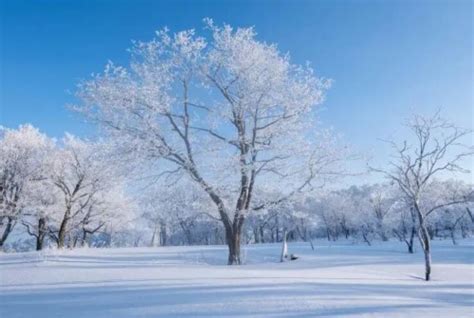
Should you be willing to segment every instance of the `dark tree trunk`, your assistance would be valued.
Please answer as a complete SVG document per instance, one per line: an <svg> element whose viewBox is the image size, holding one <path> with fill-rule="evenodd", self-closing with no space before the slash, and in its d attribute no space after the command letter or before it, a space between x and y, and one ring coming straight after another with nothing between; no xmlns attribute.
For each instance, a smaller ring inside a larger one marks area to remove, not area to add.
<svg viewBox="0 0 474 318"><path fill-rule="evenodd" d="M0 250L4 249L3 248L3 246L9 235L12 231L15 223L13 218L9 217L7 217L7 223L3 232L0 238Z"/></svg>
<svg viewBox="0 0 474 318"><path fill-rule="evenodd" d="M424 224L420 225L420 238L421 244L423 248L425 261L425 280L428 281L430 280L431 270L431 250L430 237L428 231L424 226Z"/></svg>
<svg viewBox="0 0 474 318"><path fill-rule="evenodd" d="M36 238L36 250L38 251L43 249L44 239L46 235L46 222L45 218L39 218L38 223L38 232Z"/></svg>
<svg viewBox="0 0 474 318"><path fill-rule="evenodd" d="M288 252L287 237L287 233L286 228L283 232L282 245L282 250L280 262L284 262L288 257Z"/></svg>
<svg viewBox="0 0 474 318"><path fill-rule="evenodd" d="M58 248L64 248L65 244L66 235L67 221L68 220L64 219L63 220L61 223L60 228L58 234L58 240L57 242Z"/></svg>
<svg viewBox="0 0 474 318"><path fill-rule="evenodd" d="M240 248L241 239L241 235L240 231L234 232L232 230L232 233L228 233L227 236L227 243L229 251L228 260L228 265L240 265L241 263Z"/></svg>
<svg viewBox="0 0 474 318"><path fill-rule="evenodd" d="M81 241L81 246L83 247L87 245L87 237L88 231L85 229L83 229L83 231Z"/></svg>
<svg viewBox="0 0 474 318"><path fill-rule="evenodd" d="M431 240L429 231L425 223L425 217L421 211L416 201L414 207L418 217L419 225L419 233L418 238L419 236L420 243L423 249L425 261L425 280L428 281L430 280L431 270Z"/></svg>
<svg viewBox="0 0 474 318"><path fill-rule="evenodd" d="M415 212L413 206L410 210L411 220L412 220L410 237L408 243L407 241L408 248L408 252L411 254L415 253L414 252L414 239L417 231L416 230L416 217Z"/></svg>
<svg viewBox="0 0 474 318"><path fill-rule="evenodd" d="M275 235L276 233L275 238L275 242L280 242L280 235L279 224L279 220L277 216L276 219L276 226Z"/></svg>
<svg viewBox="0 0 474 318"><path fill-rule="evenodd" d="M228 265L238 265L242 264L241 259L241 234L242 228L244 221L244 217L242 214L236 213L232 224L224 223L224 227L226 232L226 239L229 251L228 260Z"/></svg>
<svg viewBox="0 0 474 318"><path fill-rule="evenodd" d="M41 238L39 237L37 237L36 240L36 251L39 251L43 249L43 242Z"/></svg>
<svg viewBox="0 0 474 318"><path fill-rule="evenodd" d="M411 229L410 237L408 241L407 240L408 252L411 254L415 253L414 252L414 240L416 233L416 229L414 225L413 225Z"/></svg>
<svg viewBox="0 0 474 318"><path fill-rule="evenodd" d="M64 215L62 222L61 222L58 234L58 238L57 243L59 249L64 248L66 239L67 227L69 219L71 208L68 206Z"/></svg>
<svg viewBox="0 0 474 318"><path fill-rule="evenodd" d="M474 223L474 215L471 210L467 207L466 206L466 210L468 214L470 217L472 223Z"/></svg>

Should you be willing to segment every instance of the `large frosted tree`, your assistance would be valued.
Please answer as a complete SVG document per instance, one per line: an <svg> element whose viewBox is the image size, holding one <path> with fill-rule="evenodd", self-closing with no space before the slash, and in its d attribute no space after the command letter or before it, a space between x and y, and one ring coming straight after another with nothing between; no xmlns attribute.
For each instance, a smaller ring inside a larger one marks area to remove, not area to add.
<svg viewBox="0 0 474 318"><path fill-rule="evenodd" d="M215 206L225 230L229 251L228 264L241 264L240 249L241 231L246 217L250 212L284 200L296 193L310 188L313 182L333 173L334 166L340 159L340 152L332 150L330 134L317 130L316 107L323 101L324 93L329 86L329 81L316 77L310 67L292 64L288 54L283 54L273 45L258 41L253 28L233 28L227 25L220 27L206 19L207 38L196 36L194 29L171 34L166 30L158 31L155 38L148 42L136 42L131 50L132 57L130 67L122 67L109 63L104 72L81 84L77 93L83 102L74 108L102 127L111 137L115 138L123 153L158 162L160 172L149 172L157 176L183 176L195 182L208 196ZM278 187L283 195L271 202L254 201L253 193L256 187Z"/></svg>

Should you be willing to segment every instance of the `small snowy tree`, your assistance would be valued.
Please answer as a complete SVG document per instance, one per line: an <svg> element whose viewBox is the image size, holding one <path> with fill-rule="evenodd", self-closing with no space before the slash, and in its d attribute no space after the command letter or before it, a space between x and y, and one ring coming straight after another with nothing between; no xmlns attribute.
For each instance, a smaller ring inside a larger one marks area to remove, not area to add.
<svg viewBox="0 0 474 318"><path fill-rule="evenodd" d="M34 238L36 242L36 250L42 250L50 233L49 223L57 211L61 209L61 198L58 190L47 177L47 172L43 169L42 176L42 180L32 183L25 194L28 198L28 202L25 206L21 221L28 234ZM51 151L48 155L55 152ZM43 168L47 168L46 164Z"/></svg>
<svg viewBox="0 0 474 318"><path fill-rule="evenodd" d="M388 235L386 232L386 220L388 215L392 210L392 209L397 202L397 198L394 191L393 187L389 184L376 184L368 189L370 193L369 194L369 202L372 209L374 221L376 228L377 233L383 241L388 241Z"/></svg>
<svg viewBox="0 0 474 318"><path fill-rule="evenodd" d="M50 232L54 237L59 248L63 248L67 242L67 236L71 230L79 225L83 226L90 221L92 215L97 212L99 202L98 197L102 191L106 191L116 181L114 168L106 158L106 145L102 144L95 144L81 140L71 135L67 135L63 140L63 146L56 150L55 154L51 157L49 177L61 194L63 204L63 208L56 213L56 220L58 225ZM73 243L70 239L68 244L72 245ZM80 219L79 223L76 219Z"/></svg>
<svg viewBox="0 0 474 318"><path fill-rule="evenodd" d="M144 216L151 226L152 230L152 244L156 239L156 235L160 234L160 241L161 245L166 245L168 229L174 229L175 234L179 234L180 238L181 244L191 245L197 243L197 229L201 221L206 221L219 219L212 202L198 186L193 182L187 182L183 180L172 185L168 185L161 183L155 184L144 193L141 206L144 211Z"/></svg>
<svg viewBox="0 0 474 318"><path fill-rule="evenodd" d="M462 159L474 153L474 147L464 145L462 141L463 137L471 133L471 130L461 129L441 118L438 111L433 117L428 118L420 116L414 116L407 126L414 136L414 142L412 146L407 140L400 145L393 141L389 141L394 151L394 160L390 162L390 169L371 169L374 171L382 173L390 180L396 183L405 196L417 218L419 229L419 239L424 252L425 260L425 280L430 280L431 274L431 244L427 224L427 218L438 209L457 204L464 203L469 199L470 195L466 193L458 193L435 204L424 204L429 187L437 176L447 172L467 172L467 170L461 167Z"/></svg>
<svg viewBox="0 0 474 318"><path fill-rule="evenodd" d="M391 227L394 235L401 241L406 243L407 247L409 253L414 254L414 247L415 239L417 231L417 225L416 216L411 203L406 197L402 195L392 207L393 212L391 215L393 216L392 221L393 223Z"/></svg>
<svg viewBox="0 0 474 318"><path fill-rule="evenodd" d="M445 181L433 180L428 186L426 190L426 194L422 196L420 205L426 210L430 210L435 207L440 206L440 208L436 208L431 215L428 221L427 226L428 233L431 238L439 234L440 231L449 236L454 244L456 244L456 229L461 226L463 220L469 217L466 208L473 200L471 196L474 190L471 185L468 185L461 181L457 180L449 180ZM456 204L447 204L451 202L460 200L465 202L460 202Z"/></svg>

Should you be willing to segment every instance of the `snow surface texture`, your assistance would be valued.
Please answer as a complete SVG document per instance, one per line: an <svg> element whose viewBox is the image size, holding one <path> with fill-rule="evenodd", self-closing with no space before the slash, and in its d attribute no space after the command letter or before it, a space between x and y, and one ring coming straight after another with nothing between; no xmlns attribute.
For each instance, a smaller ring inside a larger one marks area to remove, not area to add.
<svg viewBox="0 0 474 318"><path fill-rule="evenodd" d="M226 266L226 248L222 246L174 247L115 249L89 249L36 252L0 255L0 317L62 317L239 317L474 317L474 298L473 241L461 241L458 246L450 245L450 241L435 241L433 249L433 282L423 282L423 256L421 251L413 255L408 254L400 242L378 243L373 246L354 245L350 242L316 242L316 250L312 251L308 244L298 243L289 244L289 252L301 256L297 261L279 263L280 245L256 245L243 247L244 258L247 264L242 266Z"/></svg>

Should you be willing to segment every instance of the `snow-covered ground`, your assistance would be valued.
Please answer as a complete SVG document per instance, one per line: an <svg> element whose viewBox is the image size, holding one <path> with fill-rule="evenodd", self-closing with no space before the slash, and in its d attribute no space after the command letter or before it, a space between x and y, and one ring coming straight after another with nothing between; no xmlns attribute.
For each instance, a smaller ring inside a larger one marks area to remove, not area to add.
<svg viewBox="0 0 474 318"><path fill-rule="evenodd" d="M250 245L243 248L246 265L230 267L225 265L226 251L224 246L139 248L121 249L84 249L60 252L51 250L41 253L0 254L0 317L59 317L63 318L82 317L275 317L474 317L474 241L461 241L458 246L452 246L449 241L434 241L433 256L433 281L427 283L421 279L423 272L422 252L412 255L405 252L405 246L398 242L378 243L371 247L344 242L330 244L320 241L313 252L307 243L290 244L290 251L301 256L296 262L279 263L280 245Z"/></svg>

